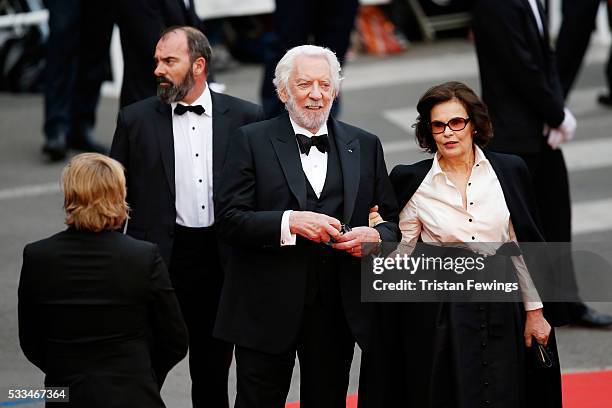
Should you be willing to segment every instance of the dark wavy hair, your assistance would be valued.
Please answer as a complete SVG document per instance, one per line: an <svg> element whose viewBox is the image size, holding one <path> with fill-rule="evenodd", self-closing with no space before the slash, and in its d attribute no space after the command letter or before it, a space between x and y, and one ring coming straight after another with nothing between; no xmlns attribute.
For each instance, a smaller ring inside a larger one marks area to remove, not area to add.
<svg viewBox="0 0 612 408"><path fill-rule="evenodd" d="M420 99L417 105L417 110L419 115L414 125L416 138L419 145L429 153L435 153L438 149L431 131L430 123L431 117L431 111L435 105L456 99L465 107L474 131L473 142L481 148L485 146L493 136L493 131L492 126L486 105L482 102L472 89L460 82L453 81L430 87Z"/></svg>

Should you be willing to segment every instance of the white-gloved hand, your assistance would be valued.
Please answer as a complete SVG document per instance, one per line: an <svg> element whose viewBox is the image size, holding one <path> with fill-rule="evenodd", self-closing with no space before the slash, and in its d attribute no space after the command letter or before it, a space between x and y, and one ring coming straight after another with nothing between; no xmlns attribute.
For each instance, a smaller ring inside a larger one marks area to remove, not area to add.
<svg viewBox="0 0 612 408"><path fill-rule="evenodd" d="M562 123L558 127L554 129L550 129L547 140L548 144L554 149L558 149L561 144L569 141L573 139L577 126L577 122L575 118L569 109L564 108L565 117ZM547 125L544 126L544 131L548 130L547 129Z"/></svg>
<svg viewBox="0 0 612 408"><path fill-rule="evenodd" d="M573 139L577 126L577 122L575 118L568 108L563 109L565 113L565 117L558 129L562 132L564 138L563 142L569 141Z"/></svg>
<svg viewBox="0 0 612 408"><path fill-rule="evenodd" d="M557 129L551 129L548 135L547 143L550 145L553 150L555 150L565 141L563 133Z"/></svg>

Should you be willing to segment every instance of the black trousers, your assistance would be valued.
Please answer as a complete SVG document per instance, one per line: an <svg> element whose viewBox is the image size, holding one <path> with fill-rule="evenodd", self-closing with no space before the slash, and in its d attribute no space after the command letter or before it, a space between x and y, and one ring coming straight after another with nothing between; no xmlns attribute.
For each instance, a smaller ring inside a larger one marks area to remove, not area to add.
<svg viewBox="0 0 612 408"><path fill-rule="evenodd" d="M571 242L572 238L571 229L571 204L568 173L564 158L561 150L553 150L546 144L539 153L527 154L519 154L526 163L530 172L534 186L539 215L546 241L551 242ZM568 303L568 311L572 320L580 318L586 311L586 306L581 302ZM568 279L574 279L570 283L578 292L573 265L571 262L566 269Z"/></svg>
<svg viewBox="0 0 612 408"><path fill-rule="evenodd" d="M590 41L591 35L595 27L595 22L597 13L601 0L563 0L562 6L563 16L562 22L556 44L556 53L559 75L565 97L569 94L577 76ZM609 56L605 73L609 91L612 90L612 60ZM612 10L608 6L608 17L610 26L612 27Z"/></svg>
<svg viewBox="0 0 612 408"><path fill-rule="evenodd" d="M269 52L265 55L265 71L261 91L262 105L267 118L271 118L283 112L284 108L278 98L272 81L277 64L288 49L305 44L313 44L330 48L337 56L342 65L350 43L350 37L358 7L358 0L276 0L276 5L274 17L274 25L277 38L275 43L271 45ZM338 109L335 103L332 114Z"/></svg>
<svg viewBox="0 0 612 408"><path fill-rule="evenodd" d="M228 375L232 357L233 346L212 336L223 279L223 273L219 258L215 228L187 228L177 225L175 229L174 242L169 271L189 334L189 366L192 383L192 400L194 408L225 408L229 407L228 396Z"/></svg>
<svg viewBox="0 0 612 408"><path fill-rule="evenodd" d="M346 396L349 380L349 374L355 343L347 323L338 293L334 302L326 302L319 297L311 304L305 306L300 332L293 348L281 354L270 354L242 347L236 346L237 385L236 408L284 408L291 381L296 352L300 363L300 407L305 408L345 408Z"/></svg>
<svg viewBox="0 0 612 408"><path fill-rule="evenodd" d="M87 130L94 126L101 85L108 75L109 59L109 49L114 19L113 7L103 2L79 0L46 0L45 4L49 11L49 35L46 46L46 57L44 94L45 106L45 117L44 130L46 137L53 137L58 133L67 134L68 138L78 139Z"/></svg>

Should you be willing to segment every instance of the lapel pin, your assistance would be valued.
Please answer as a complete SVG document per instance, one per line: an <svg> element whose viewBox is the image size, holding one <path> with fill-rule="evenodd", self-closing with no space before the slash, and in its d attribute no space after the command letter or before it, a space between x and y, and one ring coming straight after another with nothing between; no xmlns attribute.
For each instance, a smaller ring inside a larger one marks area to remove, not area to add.
<svg viewBox="0 0 612 408"><path fill-rule="evenodd" d="M348 151L350 153L354 152L352 151L354 150L349 148Z"/></svg>

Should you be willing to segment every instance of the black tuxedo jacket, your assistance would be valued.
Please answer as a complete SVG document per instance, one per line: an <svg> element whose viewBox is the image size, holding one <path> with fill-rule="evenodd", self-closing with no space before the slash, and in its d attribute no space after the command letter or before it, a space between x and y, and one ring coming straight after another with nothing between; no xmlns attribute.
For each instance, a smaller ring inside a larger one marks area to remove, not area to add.
<svg viewBox="0 0 612 408"><path fill-rule="evenodd" d="M158 391L168 371L186 355L188 340L186 328L164 264L155 245L134 239L114 231L95 233L70 228L46 239L25 246L18 296L19 326L20 343L26 357L46 374L45 385L50 386L70 386L70 406L89 407L164 407Z"/></svg>
<svg viewBox="0 0 612 408"><path fill-rule="evenodd" d="M524 161L518 156L484 150L485 155L490 162L499 180L515 231L518 242L544 242L541 231L530 173ZM391 171L390 178L398 199L400 209L404 208L418 188L431 168L433 160L429 159L410 165L398 165ZM568 323L567 311L564 303L545 303L544 312L551 325L560 326ZM538 281L534 278L534 282L538 287ZM530 260L526 260L528 265Z"/></svg>
<svg viewBox="0 0 612 408"><path fill-rule="evenodd" d="M231 257L228 264L215 330L216 336L241 346L271 353L283 352L290 348L297 336L304 305L308 262L302 245L280 247L281 218L284 210L302 210L306 207L307 187L294 132L287 113L275 118L240 128L230 147L228 163L223 172L217 210L217 219L222 236L233 245ZM342 222L354 227L368 225L369 208L378 204L381 215L389 221L377 227L383 241L396 241L399 237L397 222L397 204L387 173L381 144L377 137L357 128L330 118L328 123L336 142L342 173L344 194ZM369 305L360 303L360 261L343 252L339 274L342 302L349 326L360 345L364 348L368 341L370 323L368 319Z"/></svg>
<svg viewBox="0 0 612 408"><path fill-rule="evenodd" d="M116 129L111 149L110 156L122 163L126 170L127 186L127 200L131 208L127 231L129 235L158 244L163 258L168 265L171 256L176 217L175 198L175 160L171 105L163 103L156 97L151 97L122 109L119 113ZM238 127L262 119L263 114L259 106L237 98L211 91L213 110L213 197L216 205L220 182L220 175L226 160L229 137Z"/></svg>
<svg viewBox="0 0 612 408"><path fill-rule="evenodd" d="M473 8L473 27L479 63L483 101L487 104L494 128L494 137L488 147L492 150L510 153L537 153L546 145L543 135L544 123L553 128L558 127L564 119L564 100L553 52L551 48L545 17L543 17L544 35L540 35L537 24L528 0L475 0Z"/></svg>

